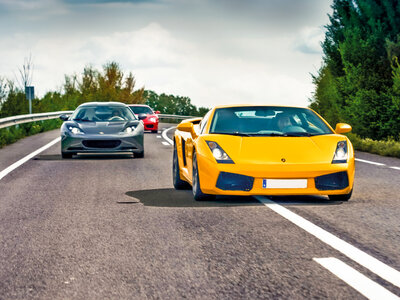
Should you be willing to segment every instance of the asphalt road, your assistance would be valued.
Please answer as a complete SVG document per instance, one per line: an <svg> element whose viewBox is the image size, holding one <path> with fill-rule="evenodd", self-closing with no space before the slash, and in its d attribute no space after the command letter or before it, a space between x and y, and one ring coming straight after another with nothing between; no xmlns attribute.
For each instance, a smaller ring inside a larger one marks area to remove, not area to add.
<svg viewBox="0 0 400 300"><path fill-rule="evenodd" d="M313 259L335 257L394 295L400 296L400 288L301 228L252 197L218 197L214 202L194 202L190 191L175 191L172 186L172 147L158 134L145 133L145 159L135 159L128 155L87 155L68 160L61 159L59 142L6 175L0 181L0 299L179 299L183 298L208 299L341 299L346 298L365 299L361 293ZM330 201L325 197L276 197L272 200L390 267L400 271L400 160L357 152L356 158L383 164L379 165L357 161L354 194L348 203ZM48 143L60 134L57 130L27 138L0 150L0 172L26 155ZM161 124L166 128L172 125Z"/></svg>

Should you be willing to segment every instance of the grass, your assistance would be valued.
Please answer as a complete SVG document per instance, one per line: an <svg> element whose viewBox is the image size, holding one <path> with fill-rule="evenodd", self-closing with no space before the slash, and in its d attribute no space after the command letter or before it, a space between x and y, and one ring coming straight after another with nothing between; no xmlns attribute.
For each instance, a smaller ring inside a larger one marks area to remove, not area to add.
<svg viewBox="0 0 400 300"><path fill-rule="evenodd" d="M25 137L37 134L43 132L55 129L60 128L62 121L58 119L47 120L27 123L8 127L0 129L0 148L13 143Z"/></svg>

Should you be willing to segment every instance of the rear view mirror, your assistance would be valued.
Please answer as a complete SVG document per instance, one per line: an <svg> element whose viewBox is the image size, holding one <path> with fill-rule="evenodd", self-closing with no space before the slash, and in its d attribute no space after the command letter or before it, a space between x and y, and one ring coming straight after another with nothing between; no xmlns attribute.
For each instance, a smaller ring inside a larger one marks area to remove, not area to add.
<svg viewBox="0 0 400 300"><path fill-rule="evenodd" d="M143 120L147 118L147 115L144 113L140 113L138 116L139 120Z"/></svg>
<svg viewBox="0 0 400 300"><path fill-rule="evenodd" d="M155 111L155 114L160 114L160 111Z"/></svg>
<svg viewBox="0 0 400 300"><path fill-rule="evenodd" d="M343 123L339 123L336 125L335 132L339 134L350 132L352 129L352 128L349 124Z"/></svg>
<svg viewBox="0 0 400 300"><path fill-rule="evenodd" d="M69 116L65 114L63 114L58 117L63 121L67 121L69 118Z"/></svg>

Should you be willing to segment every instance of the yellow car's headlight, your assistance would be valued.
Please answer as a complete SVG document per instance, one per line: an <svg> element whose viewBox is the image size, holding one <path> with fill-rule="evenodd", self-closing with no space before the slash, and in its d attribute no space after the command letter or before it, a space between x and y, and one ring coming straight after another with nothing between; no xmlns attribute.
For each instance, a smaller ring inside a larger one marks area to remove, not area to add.
<svg viewBox="0 0 400 300"><path fill-rule="evenodd" d="M341 141L337 143L336 152L335 150L334 156L332 162L333 164L338 163L346 163L348 158L348 152L347 141Z"/></svg>
<svg viewBox="0 0 400 300"><path fill-rule="evenodd" d="M233 160L229 157L227 153L215 142L213 141L206 141L206 142L210 149L214 157L218 163L223 163L234 164Z"/></svg>

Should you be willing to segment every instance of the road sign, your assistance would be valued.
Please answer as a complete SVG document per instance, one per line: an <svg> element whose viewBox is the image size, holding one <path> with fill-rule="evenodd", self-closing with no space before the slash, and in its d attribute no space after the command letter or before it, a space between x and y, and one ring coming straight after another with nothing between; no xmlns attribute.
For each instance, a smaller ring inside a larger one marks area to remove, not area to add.
<svg viewBox="0 0 400 300"><path fill-rule="evenodd" d="M26 86L25 89L25 93L26 97L29 101L29 114L32 114L32 99L34 99L34 86Z"/></svg>

